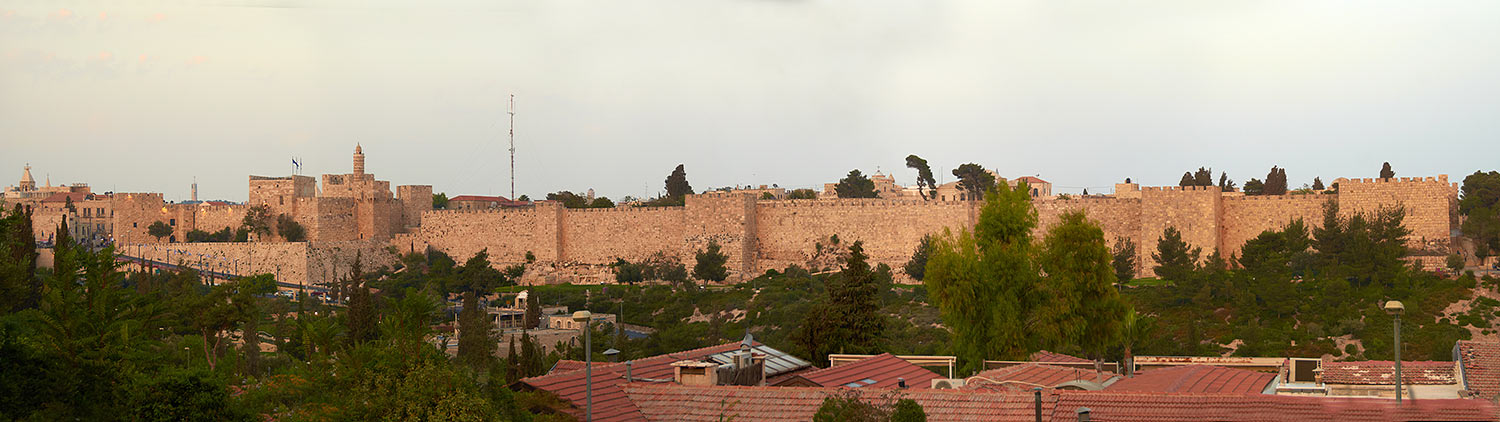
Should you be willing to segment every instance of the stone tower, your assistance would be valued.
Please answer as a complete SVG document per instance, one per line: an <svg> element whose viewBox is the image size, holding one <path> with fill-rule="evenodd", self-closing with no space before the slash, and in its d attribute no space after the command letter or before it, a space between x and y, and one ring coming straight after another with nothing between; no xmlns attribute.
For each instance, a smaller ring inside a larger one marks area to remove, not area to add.
<svg viewBox="0 0 1500 422"><path fill-rule="evenodd" d="M365 157L359 144L357 145L353 155L353 174L357 175L361 175L365 173Z"/></svg>
<svg viewBox="0 0 1500 422"><path fill-rule="evenodd" d="M19 183L18 190L23 191L32 191L36 190L36 184L30 170L31 170L31 166L28 163L24 168L23 175Z"/></svg>

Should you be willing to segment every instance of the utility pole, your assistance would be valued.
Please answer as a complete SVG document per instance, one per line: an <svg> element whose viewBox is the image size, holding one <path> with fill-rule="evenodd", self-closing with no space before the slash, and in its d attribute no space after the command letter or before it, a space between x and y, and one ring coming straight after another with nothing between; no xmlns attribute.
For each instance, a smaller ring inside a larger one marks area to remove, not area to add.
<svg viewBox="0 0 1500 422"><path fill-rule="evenodd" d="M514 120L515 113L514 100L514 94L511 93L508 111L510 122L509 134L510 172L510 184L511 186L509 199L516 200L515 191L515 167Z"/></svg>

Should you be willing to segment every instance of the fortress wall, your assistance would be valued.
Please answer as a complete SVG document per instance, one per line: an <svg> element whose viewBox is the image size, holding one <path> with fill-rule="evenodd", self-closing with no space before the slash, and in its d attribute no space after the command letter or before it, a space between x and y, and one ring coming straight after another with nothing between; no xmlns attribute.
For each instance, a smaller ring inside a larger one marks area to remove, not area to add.
<svg viewBox="0 0 1500 422"><path fill-rule="evenodd" d="M874 263L885 263L898 271L908 260L926 234L941 234L945 228L957 232L971 227L971 212L977 213L979 204L965 201L906 201L871 199L830 199L826 200L796 200L762 201L757 204L755 220L758 270L780 269L792 264L806 265L816 250L816 244L832 235L839 236L841 246L846 247L856 241L865 241L864 250Z"/></svg>
<svg viewBox="0 0 1500 422"><path fill-rule="evenodd" d="M1122 237L1132 240L1138 247L1143 244L1142 227L1142 200L1137 196L1131 198L1071 198L1066 200L1058 199L1037 199L1032 202L1038 213L1038 226L1033 234L1035 243L1039 244L1044 240L1047 231L1058 222L1062 214L1076 210L1083 210L1088 219L1099 225L1103 231L1105 243L1113 251L1116 239Z"/></svg>
<svg viewBox="0 0 1500 422"><path fill-rule="evenodd" d="M345 242L326 242L310 243L307 252L307 271L309 284L328 284L348 276L356 256L360 259L362 270L368 272L384 267L390 268L399 262L399 257L390 251L391 246L388 242L374 241L349 241Z"/></svg>
<svg viewBox="0 0 1500 422"><path fill-rule="evenodd" d="M699 195L688 195L685 199L685 222L681 248L686 257L691 257L695 252L706 248L710 241L716 242L728 258L729 280L745 280L754 275L757 245L756 224L756 200L752 195L741 193L714 193ZM692 259L684 259L685 263L691 268Z"/></svg>
<svg viewBox="0 0 1500 422"><path fill-rule="evenodd" d="M1242 196L1224 198L1223 205L1221 253L1227 258L1232 255L1237 256L1245 242L1258 236L1266 230L1281 230L1295 219L1302 219L1309 231L1322 225L1323 206L1337 196L1329 194L1307 194L1300 195Z"/></svg>
<svg viewBox="0 0 1500 422"><path fill-rule="evenodd" d="M686 211L678 207L662 207L658 208L632 208L576 209L565 210L562 228L564 244L569 245L564 252L564 261L591 264L609 264L619 257L634 262L660 251L690 262L692 256L683 248Z"/></svg>
<svg viewBox="0 0 1500 422"><path fill-rule="evenodd" d="M162 262L185 265L197 269L241 275L274 274L280 281L292 283L308 281L309 247L307 242L247 242L243 243L191 243L123 244L118 247L117 253Z"/></svg>
<svg viewBox="0 0 1500 422"><path fill-rule="evenodd" d="M1220 223L1219 218L1222 214L1222 198L1218 187L1146 187L1142 189L1142 204L1140 218L1140 233L1137 244L1140 251L1138 258L1144 276L1154 275L1153 267L1157 264L1151 257L1164 230L1168 227L1175 227L1182 235L1183 240L1191 247L1202 248L1202 257L1211 254L1220 246Z"/></svg>
<svg viewBox="0 0 1500 422"><path fill-rule="evenodd" d="M403 225L402 229L420 225L422 213L432 210L432 194L433 189L431 185L402 185L397 187L397 196L402 205L402 213L401 220Z"/></svg>
<svg viewBox="0 0 1500 422"><path fill-rule="evenodd" d="M248 207L244 205L185 204L174 206L184 208L186 214L191 216L190 226L184 226L183 222L179 222L179 228L178 232L183 234L178 240L184 239L186 232L196 229L211 233L227 228L233 231L241 226Z"/></svg>
<svg viewBox="0 0 1500 422"><path fill-rule="evenodd" d="M1339 186L1340 213L1346 217L1357 212L1373 214L1384 208L1400 206L1406 210L1405 226L1412 231L1407 241L1411 248L1442 254L1447 254L1452 232L1458 228L1457 204L1459 184L1448 182L1447 174L1432 178L1350 179L1340 178L1335 181Z"/></svg>
<svg viewBox="0 0 1500 422"><path fill-rule="evenodd" d="M115 193L113 197L114 203L113 208L115 221L114 228L114 238L118 244L137 243L158 243L157 239L148 235L147 226L156 221L166 221L173 216L166 206L160 193ZM38 234L43 225L37 224ZM50 231L55 229L55 223ZM165 238L160 242L166 242Z"/></svg>
<svg viewBox="0 0 1500 422"><path fill-rule="evenodd" d="M413 234L396 236L391 242L401 254L413 251L422 252L428 247L449 254L460 263L481 250L487 250L491 261L498 266L523 262L526 251L533 251L539 260L555 262L558 238L556 226L559 207L538 206L534 208L487 210L433 210L423 214L421 227Z"/></svg>

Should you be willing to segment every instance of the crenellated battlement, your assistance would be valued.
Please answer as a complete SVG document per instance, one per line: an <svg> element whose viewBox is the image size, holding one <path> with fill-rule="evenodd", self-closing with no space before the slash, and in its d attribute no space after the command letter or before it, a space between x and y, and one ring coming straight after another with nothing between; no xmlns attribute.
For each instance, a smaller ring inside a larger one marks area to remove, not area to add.
<svg viewBox="0 0 1500 422"><path fill-rule="evenodd" d="M531 208L427 211L415 233L396 235L391 243L402 251L431 247L461 258L486 249L497 266L523 261L526 252L534 252L538 260L561 266L601 266L622 258L633 261L658 253L687 260L710 241L717 242L730 257L731 277L750 277L766 269L813 265L817 247L833 235L850 242L862 241L871 261L901 267L925 235L973 228L982 207L982 202L905 199L828 199L764 200L743 192L713 192L688 196L683 207L625 207L594 209L565 209L559 203L543 201ZM1136 243L1140 273L1148 276L1153 265L1150 255L1165 228L1175 227L1192 246L1233 256L1247 240L1296 220L1319 225L1325 202L1338 200L1345 214L1392 206L1405 207L1412 241L1430 247L1446 240L1454 224L1456 189L1444 176L1424 178L1341 179L1338 193L1245 196L1237 192L1223 192L1216 186L1201 187L1117 185L1117 195L1099 196L1042 197L1032 200L1039 219L1033 235L1040 239L1062 214L1081 210L1101 227L1107 242L1123 237ZM576 280L554 274L533 277L531 282Z"/></svg>
<svg viewBox="0 0 1500 422"><path fill-rule="evenodd" d="M1387 178L1338 178L1333 182L1340 184L1341 187L1347 184L1414 184L1418 183L1429 184L1441 184L1446 185L1450 184L1447 174L1442 174L1435 177L1409 177ZM1451 185L1456 187L1458 183L1451 183Z"/></svg>
<svg viewBox="0 0 1500 422"><path fill-rule="evenodd" d="M1216 186L1159 186L1147 186L1139 188L1143 191L1150 192L1165 192L1188 191L1200 191L1204 192L1211 191L1218 192L1219 188Z"/></svg>
<svg viewBox="0 0 1500 422"><path fill-rule="evenodd" d="M924 206L967 206L970 201L930 201L899 199L860 198L838 198L836 199L808 199L786 200L757 200L756 206L763 208L790 208L813 207L901 207Z"/></svg>
<svg viewBox="0 0 1500 422"><path fill-rule="evenodd" d="M1267 195L1251 195L1227 196L1222 199L1227 202L1238 201L1306 201L1325 202L1331 199L1337 199L1338 194L1316 193L1308 194Z"/></svg>

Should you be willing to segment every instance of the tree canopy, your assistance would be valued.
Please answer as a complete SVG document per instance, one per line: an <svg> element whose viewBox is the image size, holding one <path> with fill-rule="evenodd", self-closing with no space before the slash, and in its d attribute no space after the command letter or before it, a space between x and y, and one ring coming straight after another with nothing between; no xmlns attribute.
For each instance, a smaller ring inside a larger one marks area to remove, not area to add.
<svg viewBox="0 0 1500 422"><path fill-rule="evenodd" d="M683 164L679 164L669 175L665 180L665 187L668 197L673 198L682 198L686 195L693 193L693 190L687 179Z"/></svg>
<svg viewBox="0 0 1500 422"><path fill-rule="evenodd" d="M981 166L975 163L966 163L952 170L952 174L959 179L959 185L968 200L972 200L976 201L982 199L984 194L996 186L996 178Z"/></svg>
<svg viewBox="0 0 1500 422"><path fill-rule="evenodd" d="M1031 292L1035 291L1040 278L1034 256L1031 234L1038 217L1027 192L1012 189L1001 183L987 194L974 231L964 230L956 234L948 231L934 240L928 261L924 283L947 324L954 332L953 351L960 359L964 370L978 370L985 359L1024 359L1029 353L1025 318L1035 299Z"/></svg>
<svg viewBox="0 0 1500 422"><path fill-rule="evenodd" d="M1463 234L1474 241L1476 255L1483 257L1493 256L1500 248L1500 172L1495 171L1485 172L1477 171L1464 179L1461 189L1461 198L1459 202L1459 211L1466 217L1461 227Z"/></svg>
<svg viewBox="0 0 1500 422"><path fill-rule="evenodd" d="M919 192L922 196L924 200L929 200L935 197L936 182L927 160L921 158L916 155L909 155L906 159L906 166L918 171L917 181Z"/></svg>
<svg viewBox="0 0 1500 422"><path fill-rule="evenodd" d="M872 181L861 173L857 168L849 172L846 177L840 180L835 186L836 193L839 198L875 198L879 196L874 189L874 185Z"/></svg>

